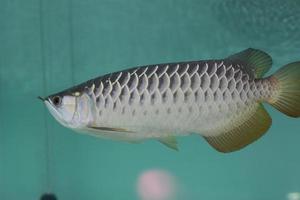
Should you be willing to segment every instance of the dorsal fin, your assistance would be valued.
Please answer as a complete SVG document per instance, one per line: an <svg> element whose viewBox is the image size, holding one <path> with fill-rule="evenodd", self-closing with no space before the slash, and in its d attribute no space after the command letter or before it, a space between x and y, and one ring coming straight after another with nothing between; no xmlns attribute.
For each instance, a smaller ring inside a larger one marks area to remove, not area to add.
<svg viewBox="0 0 300 200"><path fill-rule="evenodd" d="M272 58L266 53L260 50L256 49L249 48L236 54L229 56L227 59L244 62L246 64L246 68L247 72L254 76L256 78L262 78L266 72L268 72L272 65Z"/></svg>

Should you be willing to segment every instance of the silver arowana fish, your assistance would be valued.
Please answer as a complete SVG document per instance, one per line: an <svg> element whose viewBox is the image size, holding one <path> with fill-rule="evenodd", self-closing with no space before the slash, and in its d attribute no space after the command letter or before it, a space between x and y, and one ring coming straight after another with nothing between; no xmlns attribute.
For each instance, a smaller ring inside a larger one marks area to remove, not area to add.
<svg viewBox="0 0 300 200"><path fill-rule="evenodd" d="M137 67L104 75L58 93L54 94L42 99L55 119L63 125L76 131L110 139L132 142L138 142L148 139L156 139L170 148L177 149L177 143L175 137L192 134L200 134L212 147L221 152L230 152L238 150L250 144L262 136L269 128L271 124L271 118L261 103L267 102L288 116L295 117L300 117L300 62L291 63L283 67L271 76L264 78L264 74L271 68L272 60L268 54L259 50L248 49L223 59L160 64Z"/></svg>

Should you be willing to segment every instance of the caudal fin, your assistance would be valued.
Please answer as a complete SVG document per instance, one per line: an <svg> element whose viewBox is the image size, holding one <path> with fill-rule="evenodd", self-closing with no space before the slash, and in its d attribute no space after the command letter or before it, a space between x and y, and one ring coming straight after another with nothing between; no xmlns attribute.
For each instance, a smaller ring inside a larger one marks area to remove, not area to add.
<svg viewBox="0 0 300 200"><path fill-rule="evenodd" d="M294 117L300 117L300 62L295 62L286 65L280 69L270 78L274 83L276 86L276 91L272 99L269 100L269 103L275 107L277 109L283 113L289 116Z"/></svg>

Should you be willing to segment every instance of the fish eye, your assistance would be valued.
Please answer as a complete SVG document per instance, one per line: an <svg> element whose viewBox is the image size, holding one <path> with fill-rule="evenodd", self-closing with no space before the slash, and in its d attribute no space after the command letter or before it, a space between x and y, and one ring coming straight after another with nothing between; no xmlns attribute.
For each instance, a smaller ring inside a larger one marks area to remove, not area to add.
<svg viewBox="0 0 300 200"><path fill-rule="evenodd" d="M63 99L59 96L54 96L56 97L53 97L52 101L55 106L59 106L61 104L62 100Z"/></svg>

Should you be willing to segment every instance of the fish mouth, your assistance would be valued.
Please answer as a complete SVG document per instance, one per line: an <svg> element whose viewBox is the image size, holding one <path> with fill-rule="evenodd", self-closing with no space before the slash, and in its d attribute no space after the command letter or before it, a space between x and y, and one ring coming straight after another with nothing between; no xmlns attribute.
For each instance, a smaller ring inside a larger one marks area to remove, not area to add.
<svg viewBox="0 0 300 200"><path fill-rule="evenodd" d="M46 100L48 99L43 99L43 101L53 117L59 122L63 125L66 126L66 123L63 118L61 114L57 111L55 107L52 103L53 102Z"/></svg>
<svg viewBox="0 0 300 200"><path fill-rule="evenodd" d="M51 114L60 124L66 127L71 127L71 122L65 120L63 116L57 109L51 100L47 98L48 99L43 99L42 97L43 101ZM72 121L74 117L74 116L73 114Z"/></svg>

